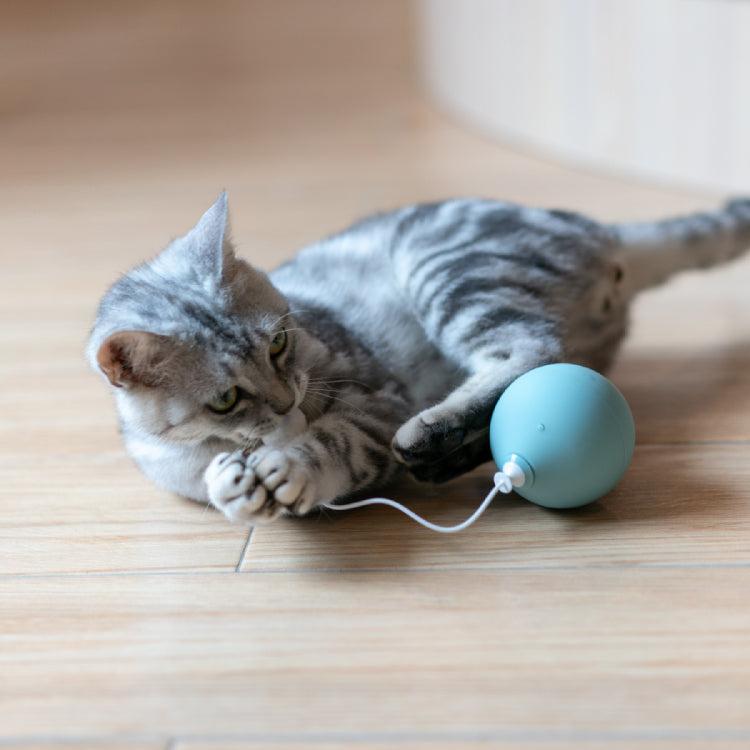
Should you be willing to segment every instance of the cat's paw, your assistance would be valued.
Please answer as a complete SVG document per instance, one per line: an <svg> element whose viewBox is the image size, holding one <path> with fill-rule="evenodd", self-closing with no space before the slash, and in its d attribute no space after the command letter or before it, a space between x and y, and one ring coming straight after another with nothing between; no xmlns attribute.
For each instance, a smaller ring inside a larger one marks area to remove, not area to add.
<svg viewBox="0 0 750 750"><path fill-rule="evenodd" d="M316 485L309 467L296 456L284 450L266 446L255 451L248 459L248 464L254 472L258 481L266 490L269 496L273 501L297 515L305 515L314 507L317 501Z"/></svg>
<svg viewBox="0 0 750 750"><path fill-rule="evenodd" d="M210 502L230 519L254 523L273 520L285 511L301 515L307 513L315 504L314 486L307 468L296 462L281 450L268 447L262 447L248 457L242 451L220 454L212 462L206 471L205 476Z"/></svg>
<svg viewBox="0 0 750 750"><path fill-rule="evenodd" d="M447 412L437 407L425 411L406 422L397 432L392 443L392 448L397 458L407 466L416 479L421 481L442 482L456 477L491 459L487 430L479 425L468 426L463 415Z"/></svg>
<svg viewBox="0 0 750 750"><path fill-rule="evenodd" d="M410 465L437 462L462 445L466 434L462 420L455 415L441 413L439 409L430 409L416 415L399 428L392 442L392 447L396 455L403 463Z"/></svg>
<svg viewBox="0 0 750 750"><path fill-rule="evenodd" d="M207 469L204 476L211 504L227 516L230 520L250 522L267 521L273 520L282 512L283 508L269 501L268 494L264 486L258 480L244 453L238 450L232 453L222 453L216 456Z"/></svg>

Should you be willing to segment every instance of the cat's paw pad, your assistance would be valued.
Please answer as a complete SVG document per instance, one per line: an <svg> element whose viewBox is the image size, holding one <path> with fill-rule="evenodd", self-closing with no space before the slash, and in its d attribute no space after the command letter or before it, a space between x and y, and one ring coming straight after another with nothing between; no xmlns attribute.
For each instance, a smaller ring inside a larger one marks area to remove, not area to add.
<svg viewBox="0 0 750 750"><path fill-rule="evenodd" d="M309 512L316 503L315 486L308 467L284 451L271 448L257 452L251 456L251 464L258 480L266 489L275 502L299 515L303 515Z"/></svg>
<svg viewBox="0 0 750 750"><path fill-rule="evenodd" d="M445 415L436 410L427 410L407 421L397 432L392 443L392 448L398 458L409 466L439 461L462 445L466 436L466 431L460 419L455 415Z"/></svg>
<svg viewBox="0 0 750 750"><path fill-rule="evenodd" d="M270 501L266 489L260 482L243 451L236 451L232 453L223 453L216 456L207 469L204 476L211 504L232 520L254 522L273 519L281 513L282 507Z"/></svg>
<svg viewBox="0 0 750 750"><path fill-rule="evenodd" d="M237 451L233 453L224 453L218 454L207 468L204 476L209 490L209 495L212 500L221 500L228 497L235 497L246 492L254 483L254 474L250 468L242 451Z"/></svg>
<svg viewBox="0 0 750 750"><path fill-rule="evenodd" d="M444 482L461 475L492 458L487 431L477 431L471 432L461 424L438 423L434 422L430 424L420 421L410 420L397 433L392 446L397 457L406 464L410 472L417 480L431 482Z"/></svg>

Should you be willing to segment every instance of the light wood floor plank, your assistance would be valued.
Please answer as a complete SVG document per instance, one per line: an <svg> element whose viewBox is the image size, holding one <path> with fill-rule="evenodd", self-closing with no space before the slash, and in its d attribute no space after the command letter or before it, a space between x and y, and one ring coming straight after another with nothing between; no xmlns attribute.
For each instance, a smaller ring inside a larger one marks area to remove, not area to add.
<svg viewBox="0 0 750 750"><path fill-rule="evenodd" d="M637 341L633 339L608 375L618 386L628 400L636 425L637 444L672 444L750 441L750 344L713 346L673 351L660 351L637 348ZM744 341L750 342L750 330ZM750 314L742 317L750 320Z"/></svg>
<svg viewBox="0 0 750 750"><path fill-rule="evenodd" d="M151 488L129 458L122 455L76 456L59 454L32 458L0 458L0 484L3 488L4 500L0 505L0 575L20 575L191 570L234 570L240 561L249 529L231 525L216 513L204 511L201 506Z"/></svg>
<svg viewBox="0 0 750 750"><path fill-rule="evenodd" d="M750 689L750 605L736 595L750 586L750 566L719 568L451 572L270 574L211 576L172 575L53 578L3 580L0 600L6 623L1 656L3 734L18 737L55 731L61 735L238 733L305 737L399 733L411 736L512 731L539 733L544 740L573 727L577 733L681 731L685 737L732 728L750 742L750 718L745 697ZM91 617L92 602L97 601L97 617Z"/></svg>
<svg viewBox="0 0 750 750"><path fill-rule="evenodd" d="M108 738L91 738L82 740L73 739L66 741L49 741L13 742L2 744L3 750L173 750L173 746L166 742L155 742L132 740L121 741Z"/></svg>
<svg viewBox="0 0 750 750"><path fill-rule="evenodd" d="M98 378L83 365L79 351L79 362L69 367L61 366L35 369L30 362L26 372L0 373L3 385L0 395L0 408L3 416L0 420L0 456L30 460L39 455L93 455L124 456L125 449L119 435L114 409L114 403Z"/></svg>
<svg viewBox="0 0 750 750"><path fill-rule="evenodd" d="M390 741L362 741L351 739L341 742L336 741L308 742L276 742L255 738L239 741L189 741L177 743L175 750L243 750L256 747L266 750L394 750L398 748L407 750L586 750L601 747L604 743L611 742L620 750L746 750L747 742L743 740L726 740L716 737L706 740L683 738L671 740L654 740L618 737L614 738L605 734L586 737L582 736L573 742L555 738L545 741L534 741L529 735L508 733L508 740L496 739L476 740L461 737L451 740L436 738L427 742L414 742L404 737L395 737Z"/></svg>

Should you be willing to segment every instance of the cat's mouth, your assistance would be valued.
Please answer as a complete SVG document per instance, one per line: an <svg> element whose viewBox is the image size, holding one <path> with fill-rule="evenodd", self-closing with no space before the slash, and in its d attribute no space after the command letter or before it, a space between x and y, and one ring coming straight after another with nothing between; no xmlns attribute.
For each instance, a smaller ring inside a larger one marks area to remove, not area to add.
<svg viewBox="0 0 750 750"><path fill-rule="evenodd" d="M263 437L263 443L267 445L282 446L288 443L305 431L308 425L307 419L299 407L295 406L286 414L282 417L277 426L272 432Z"/></svg>
<svg viewBox="0 0 750 750"><path fill-rule="evenodd" d="M235 434L234 438L244 451L251 452L261 443L268 445L281 446L285 445L307 429L308 424L307 419L299 407L293 406L289 411L274 423L259 425L251 432L239 431Z"/></svg>
<svg viewBox="0 0 750 750"><path fill-rule="evenodd" d="M236 432L235 437L245 450L251 450L261 442L267 445L284 445L307 429L308 421L300 407L304 400L306 388L306 381L301 377L299 382L295 382L293 386L294 392L294 400L282 414L277 413L257 424L249 431L240 429Z"/></svg>

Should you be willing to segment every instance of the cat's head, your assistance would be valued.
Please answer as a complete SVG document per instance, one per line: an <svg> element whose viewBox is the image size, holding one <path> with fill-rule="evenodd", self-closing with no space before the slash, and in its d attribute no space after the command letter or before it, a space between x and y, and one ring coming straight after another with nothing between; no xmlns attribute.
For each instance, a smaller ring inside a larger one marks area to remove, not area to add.
<svg viewBox="0 0 750 750"><path fill-rule="evenodd" d="M307 385L304 334L296 329L286 300L264 273L236 257L228 237L227 196L223 194L189 233L171 243L156 259L132 271L116 282L103 298L86 352L91 366L105 376L114 389L121 418L128 426L171 442L197 442L213 437L242 445L273 432L287 413L301 404Z"/></svg>

